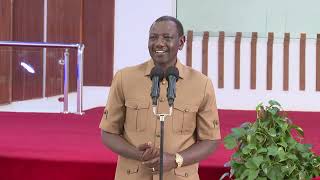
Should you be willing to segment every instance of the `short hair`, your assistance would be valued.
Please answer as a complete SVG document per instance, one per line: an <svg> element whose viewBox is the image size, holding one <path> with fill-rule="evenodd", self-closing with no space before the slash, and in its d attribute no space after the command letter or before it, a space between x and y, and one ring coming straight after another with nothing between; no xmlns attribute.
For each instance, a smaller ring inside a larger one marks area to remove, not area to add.
<svg viewBox="0 0 320 180"><path fill-rule="evenodd" d="M175 23L177 28L179 37L183 36L184 35L184 31L182 23L176 18L171 16L163 16L159 17L158 19L156 19L154 23L165 21L171 21Z"/></svg>

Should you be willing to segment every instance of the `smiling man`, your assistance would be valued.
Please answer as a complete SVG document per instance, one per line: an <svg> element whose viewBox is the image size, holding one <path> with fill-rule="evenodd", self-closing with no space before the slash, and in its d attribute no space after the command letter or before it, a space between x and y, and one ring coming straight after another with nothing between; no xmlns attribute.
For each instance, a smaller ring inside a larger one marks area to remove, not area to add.
<svg viewBox="0 0 320 180"><path fill-rule="evenodd" d="M179 77L176 86L176 96L172 116L166 118L164 126L164 180L182 180L186 179L195 180L199 179L198 170L198 162L211 154L217 146L217 142L220 138L219 120L213 86L209 78L197 71L180 63L177 57L178 51L182 49L185 42L185 38L182 24L176 18L168 16L164 16L157 19L150 27L148 47L151 59L139 65L123 69L116 73L111 86L108 101L100 125L102 132L102 141L106 146L119 155L115 179L118 180L159 180L159 169L160 123L158 118L153 114L150 93L150 88L152 84L150 80L150 72L153 67L160 66L165 72L168 67L175 66L179 72ZM168 82L164 79L160 85L160 96L158 104L158 111L164 113L168 112L169 106L166 97Z"/></svg>

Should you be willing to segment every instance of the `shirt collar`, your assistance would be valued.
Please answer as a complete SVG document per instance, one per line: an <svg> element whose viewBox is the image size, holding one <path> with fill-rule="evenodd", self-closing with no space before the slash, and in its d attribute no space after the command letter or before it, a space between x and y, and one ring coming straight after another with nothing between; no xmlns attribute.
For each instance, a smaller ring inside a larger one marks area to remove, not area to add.
<svg viewBox="0 0 320 180"><path fill-rule="evenodd" d="M183 64L180 64L182 63L178 60L180 59L177 59L176 68L177 68L179 72L179 76L182 80L184 77L184 68L185 68ZM152 69L155 66L153 61L151 58L147 63L147 65L145 71L145 76L149 76Z"/></svg>

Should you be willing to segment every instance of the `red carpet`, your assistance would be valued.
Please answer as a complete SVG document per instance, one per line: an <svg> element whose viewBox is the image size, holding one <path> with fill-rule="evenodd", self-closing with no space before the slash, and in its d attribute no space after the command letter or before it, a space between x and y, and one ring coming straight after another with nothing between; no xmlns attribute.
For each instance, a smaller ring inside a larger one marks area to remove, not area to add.
<svg viewBox="0 0 320 180"><path fill-rule="evenodd" d="M86 112L85 116L80 116L72 114L28 113L12 113L0 112L0 180L44 180L109 180L113 180L117 156L102 145L100 139L100 131L98 127L103 108L96 108ZM320 119L319 121L320 113L306 112L289 112L289 116L293 121L304 129L305 133L305 143L314 144L313 151L320 155ZM218 150L200 164L200 169L199 169L201 180L213 180L218 179L223 173L227 171L223 166L229 159L232 152L224 149L223 144L220 144ZM255 120L255 111L242 111L220 110L221 128L223 137L230 132L230 128L239 126L242 122Z"/></svg>

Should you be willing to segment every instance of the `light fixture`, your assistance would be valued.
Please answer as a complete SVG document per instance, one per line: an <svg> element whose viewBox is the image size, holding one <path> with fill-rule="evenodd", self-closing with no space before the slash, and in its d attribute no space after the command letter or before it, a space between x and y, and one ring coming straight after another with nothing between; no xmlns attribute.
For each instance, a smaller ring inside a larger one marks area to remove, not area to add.
<svg viewBox="0 0 320 180"><path fill-rule="evenodd" d="M27 64L23 62L21 62L20 65L30 73L34 74L35 72L35 71L32 66Z"/></svg>

